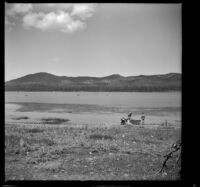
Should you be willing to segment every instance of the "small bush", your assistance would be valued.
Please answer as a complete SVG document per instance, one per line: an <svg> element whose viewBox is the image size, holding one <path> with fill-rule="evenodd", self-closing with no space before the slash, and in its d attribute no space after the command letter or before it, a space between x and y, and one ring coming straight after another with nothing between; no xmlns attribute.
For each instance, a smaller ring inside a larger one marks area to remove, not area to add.
<svg viewBox="0 0 200 187"><path fill-rule="evenodd" d="M111 140L114 138L112 136L106 135L96 134L92 134L94 135L90 135L89 138L92 139L96 140L101 139L107 140Z"/></svg>
<svg viewBox="0 0 200 187"><path fill-rule="evenodd" d="M140 125L141 121L142 120L135 120L131 119L130 122L131 123L134 125Z"/></svg>
<svg viewBox="0 0 200 187"><path fill-rule="evenodd" d="M42 119L43 123L50 124L60 124L66 122L70 121L69 120L69 119L55 118L44 118Z"/></svg>
<svg viewBox="0 0 200 187"><path fill-rule="evenodd" d="M12 118L12 119L17 120L24 120L22 119L26 120L30 118L26 116L23 116L21 117Z"/></svg>
<svg viewBox="0 0 200 187"><path fill-rule="evenodd" d="M31 133L39 133L45 131L43 129L35 128L31 129L27 129L26 132Z"/></svg>

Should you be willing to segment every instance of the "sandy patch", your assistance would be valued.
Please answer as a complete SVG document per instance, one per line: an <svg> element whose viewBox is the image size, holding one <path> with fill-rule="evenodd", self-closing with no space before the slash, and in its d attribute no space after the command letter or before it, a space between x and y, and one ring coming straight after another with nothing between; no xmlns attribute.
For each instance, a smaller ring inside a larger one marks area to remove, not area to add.
<svg viewBox="0 0 200 187"><path fill-rule="evenodd" d="M5 106L5 112L7 113L14 112L22 106L19 104L6 103Z"/></svg>

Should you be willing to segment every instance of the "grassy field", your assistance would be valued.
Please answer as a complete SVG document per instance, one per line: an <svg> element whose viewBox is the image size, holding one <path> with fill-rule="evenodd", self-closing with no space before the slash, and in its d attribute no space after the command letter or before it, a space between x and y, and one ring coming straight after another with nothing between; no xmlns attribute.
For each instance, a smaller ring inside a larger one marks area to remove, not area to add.
<svg viewBox="0 0 200 187"><path fill-rule="evenodd" d="M59 126L63 121L62 119L56 119L55 126L51 119L43 119L48 124L32 125L21 125L5 124L5 174L6 180L179 180L180 176L181 164L176 164L175 160L178 155L174 155L167 163L167 167L162 174L154 175L161 167L164 159L163 156L169 152L172 143L181 138L181 129L172 127L162 127L150 128L146 127L142 128L133 125L102 127L95 127L84 125L77 127L73 127L69 125Z"/></svg>

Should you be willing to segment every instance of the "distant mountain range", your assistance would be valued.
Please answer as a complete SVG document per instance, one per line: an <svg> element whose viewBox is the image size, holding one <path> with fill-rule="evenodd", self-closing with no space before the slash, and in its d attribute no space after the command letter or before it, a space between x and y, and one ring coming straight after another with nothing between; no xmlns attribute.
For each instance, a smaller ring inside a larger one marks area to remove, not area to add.
<svg viewBox="0 0 200 187"><path fill-rule="evenodd" d="M139 91L143 92L148 91L181 91L181 73L172 73L156 75L149 75L129 76L125 77L118 74L114 74L109 76L101 77L94 77L84 76L76 77L58 76L44 72L39 73L31 74L15 79L5 82L5 91Z"/></svg>

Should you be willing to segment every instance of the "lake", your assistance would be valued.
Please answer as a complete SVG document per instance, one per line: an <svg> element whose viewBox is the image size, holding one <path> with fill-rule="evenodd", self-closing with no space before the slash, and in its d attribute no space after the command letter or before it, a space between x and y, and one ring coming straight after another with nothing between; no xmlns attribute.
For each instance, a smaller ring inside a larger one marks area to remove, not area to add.
<svg viewBox="0 0 200 187"><path fill-rule="evenodd" d="M150 108L163 107L181 107L181 92L5 92L5 102L17 102L46 103L69 104L88 104L116 106L140 107Z"/></svg>
<svg viewBox="0 0 200 187"><path fill-rule="evenodd" d="M181 92L5 92L5 102L6 120L10 122L13 116L17 117L24 116L28 116L30 119L37 120L47 117L52 117L67 118L75 124L83 124L81 123L90 124L119 124L121 117L127 117L127 112L133 112L133 119L140 119L141 113L144 111L148 118L147 123L161 123L166 120L172 123L181 123Z"/></svg>

